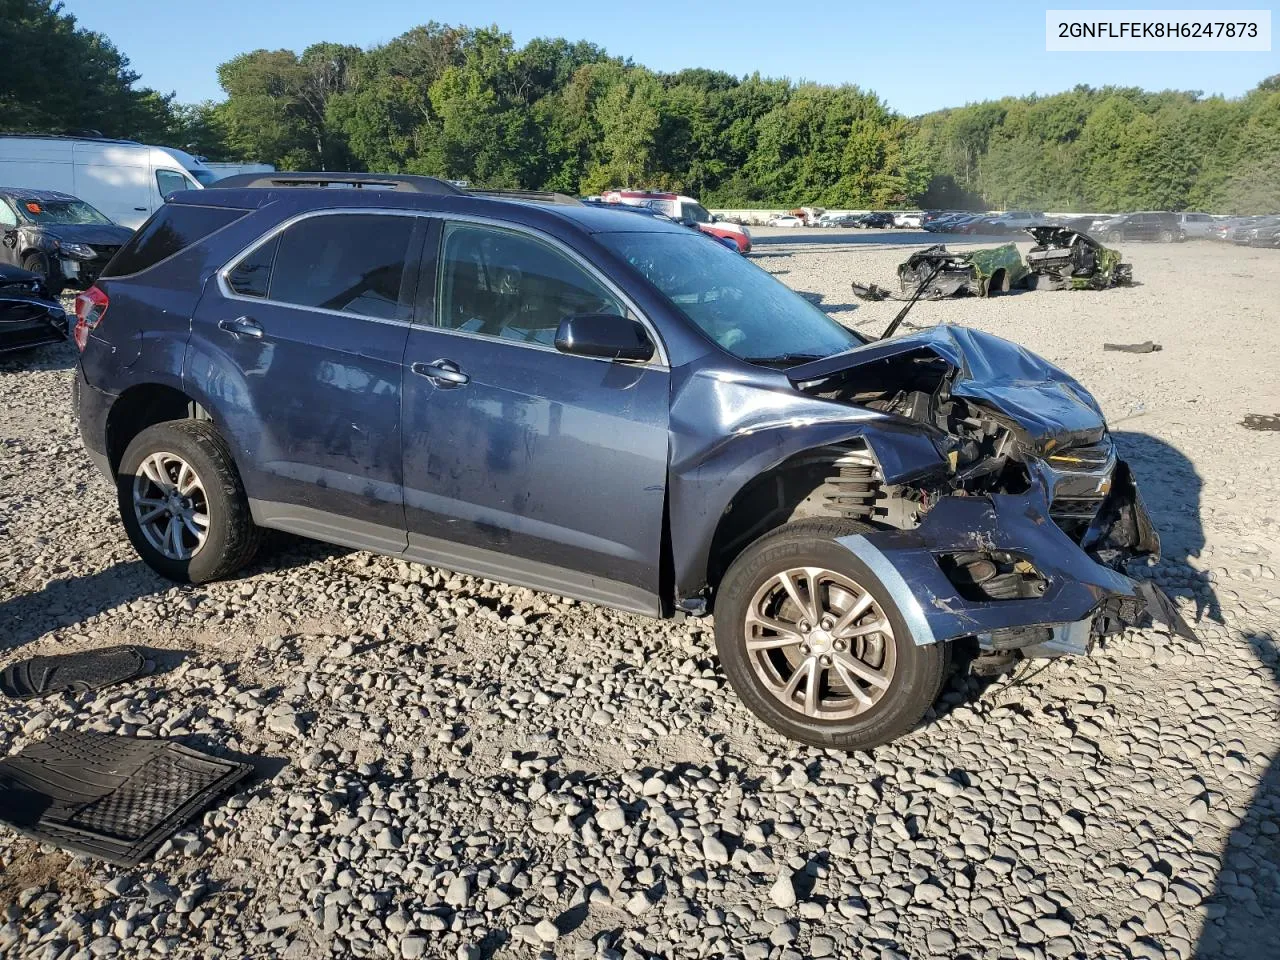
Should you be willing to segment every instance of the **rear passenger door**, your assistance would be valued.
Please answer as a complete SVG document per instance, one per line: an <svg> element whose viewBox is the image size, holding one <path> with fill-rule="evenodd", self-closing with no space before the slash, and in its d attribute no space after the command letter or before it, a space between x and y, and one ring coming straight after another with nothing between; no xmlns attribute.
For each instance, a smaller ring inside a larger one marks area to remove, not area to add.
<svg viewBox="0 0 1280 960"><path fill-rule="evenodd" d="M352 546L397 551L405 546L401 461L401 372L425 218L398 214L329 211L296 219L260 240L221 271L197 309L186 374L205 392L221 400L257 522Z"/></svg>

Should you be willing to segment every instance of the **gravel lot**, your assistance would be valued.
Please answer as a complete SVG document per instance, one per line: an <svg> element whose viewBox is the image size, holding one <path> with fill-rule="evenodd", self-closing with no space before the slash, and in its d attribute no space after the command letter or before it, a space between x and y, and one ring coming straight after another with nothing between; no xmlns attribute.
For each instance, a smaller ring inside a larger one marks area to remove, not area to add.
<svg viewBox="0 0 1280 960"><path fill-rule="evenodd" d="M747 958L1274 957L1280 955L1280 657L1280 599L1277 595L1280 434L1241 427L1246 414L1279 414L1280 253L1199 244L1127 246L1138 285L1106 292L1050 293L917 305L915 322L962 321L1017 340L1071 371L1097 393L1165 538L1166 558L1148 572L1172 592L1203 642L1133 630L1084 660L1061 660L988 686L956 680L920 730L873 755L846 756L791 745L756 722L729 692L714 656L709 622L660 623L416 565L279 537L243 579L190 589L163 582L135 558L118 523L114 495L85 458L67 402L75 351L69 345L0 361L0 662L130 641L152 649L154 673L95 695L0 703L0 754L66 726L168 738L255 761L258 778L178 833L152 862L126 872L38 845L0 828L0 956L42 958L196 956ZM887 281L919 233L757 230L756 261L861 330L879 332L898 305L854 303L850 280ZM1165 348L1150 356L1103 352L1102 343L1152 340Z"/></svg>

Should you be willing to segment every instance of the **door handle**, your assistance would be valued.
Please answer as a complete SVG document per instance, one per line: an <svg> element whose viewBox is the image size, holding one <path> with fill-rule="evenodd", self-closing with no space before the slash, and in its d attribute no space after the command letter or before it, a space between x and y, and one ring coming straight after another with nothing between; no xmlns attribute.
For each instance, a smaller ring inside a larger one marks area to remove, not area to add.
<svg viewBox="0 0 1280 960"><path fill-rule="evenodd" d="M237 337L243 336L254 339L262 339L264 335L263 328L254 320L246 316L242 316L234 319L224 318L218 322L218 328Z"/></svg>
<svg viewBox="0 0 1280 960"><path fill-rule="evenodd" d="M452 387L466 385L470 379L469 375L462 372L454 362L446 359L441 359L431 363L415 362L411 364L411 372L427 378L439 385Z"/></svg>
<svg viewBox="0 0 1280 960"><path fill-rule="evenodd" d="M148 208L146 207L135 207L133 208L135 211L142 212L147 212Z"/></svg>

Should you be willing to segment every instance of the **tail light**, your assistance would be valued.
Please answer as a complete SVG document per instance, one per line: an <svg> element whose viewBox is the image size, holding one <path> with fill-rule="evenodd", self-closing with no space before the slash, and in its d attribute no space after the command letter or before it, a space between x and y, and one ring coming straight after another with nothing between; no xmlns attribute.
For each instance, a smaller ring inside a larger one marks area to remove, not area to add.
<svg viewBox="0 0 1280 960"><path fill-rule="evenodd" d="M79 350L83 352L86 346L89 332L97 327L102 320L109 305L109 299L105 292L94 286L78 295L75 300L75 308L76 320L73 338Z"/></svg>

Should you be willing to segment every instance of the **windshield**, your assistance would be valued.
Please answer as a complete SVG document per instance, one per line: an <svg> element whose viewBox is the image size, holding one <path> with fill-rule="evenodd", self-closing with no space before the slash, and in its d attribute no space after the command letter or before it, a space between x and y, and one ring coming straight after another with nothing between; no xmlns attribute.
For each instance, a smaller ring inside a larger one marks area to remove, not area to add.
<svg viewBox="0 0 1280 960"><path fill-rule="evenodd" d="M32 198L18 198L15 203L21 215L31 223L55 225L74 225L87 224L108 225L113 222L83 200L40 200Z"/></svg>
<svg viewBox="0 0 1280 960"><path fill-rule="evenodd" d="M195 168L186 170L191 176L203 186L208 187L219 179L218 175L211 169Z"/></svg>
<svg viewBox="0 0 1280 960"><path fill-rule="evenodd" d="M829 318L825 313L740 255L718 244L709 244L697 234L654 233L602 233L596 237L642 273L685 316L724 349L744 360L784 366L833 355L862 345L866 341Z"/></svg>

